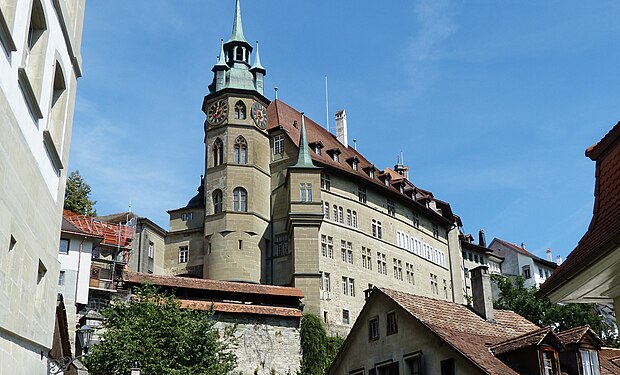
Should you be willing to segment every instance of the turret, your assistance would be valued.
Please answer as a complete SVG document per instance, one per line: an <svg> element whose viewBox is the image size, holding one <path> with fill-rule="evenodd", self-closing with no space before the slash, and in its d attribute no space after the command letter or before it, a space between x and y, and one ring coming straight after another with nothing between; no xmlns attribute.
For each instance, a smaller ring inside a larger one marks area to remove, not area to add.
<svg viewBox="0 0 620 375"><path fill-rule="evenodd" d="M255 87L260 94L264 94L264 77L266 74L266 69L261 65L259 51L258 41L256 41L256 53L254 62L250 70L254 77Z"/></svg>

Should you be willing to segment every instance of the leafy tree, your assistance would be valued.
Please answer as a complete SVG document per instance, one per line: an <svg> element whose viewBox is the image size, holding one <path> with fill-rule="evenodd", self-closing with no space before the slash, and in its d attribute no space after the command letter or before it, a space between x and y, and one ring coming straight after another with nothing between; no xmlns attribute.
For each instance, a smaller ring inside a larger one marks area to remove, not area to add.
<svg viewBox="0 0 620 375"><path fill-rule="evenodd" d="M170 294L161 292L155 287L147 285L137 289L133 299L127 302L118 300L102 311L104 318L101 342L92 348L86 360L86 364L93 374L119 375L129 373L136 361L139 365L143 374L171 374L178 375L201 374L227 374L236 367L236 357L229 349L230 331L221 340L210 311L182 309L179 300Z"/></svg>
<svg viewBox="0 0 620 375"><path fill-rule="evenodd" d="M540 326L551 326L558 331L561 331L579 326L588 325L604 339L609 346L617 346L617 338L613 329L604 323L601 317L597 315L591 304L554 304L547 298L538 298L534 287L528 288L524 287L525 280L521 275L513 279L494 274L493 279L497 284L500 292L499 297L494 303L494 308L511 310Z"/></svg>
<svg viewBox="0 0 620 375"><path fill-rule="evenodd" d="M303 354L300 372L301 375L322 375L326 373L339 351L345 339L338 336L334 336L328 337L322 321L318 316L311 314L306 314L303 318L300 331L301 341L301 349Z"/></svg>
<svg viewBox="0 0 620 375"><path fill-rule="evenodd" d="M91 187L80 175L78 170L71 172L67 179L64 202L64 208L71 211L84 215L91 216L96 216L96 211L93 206L97 203L90 199Z"/></svg>

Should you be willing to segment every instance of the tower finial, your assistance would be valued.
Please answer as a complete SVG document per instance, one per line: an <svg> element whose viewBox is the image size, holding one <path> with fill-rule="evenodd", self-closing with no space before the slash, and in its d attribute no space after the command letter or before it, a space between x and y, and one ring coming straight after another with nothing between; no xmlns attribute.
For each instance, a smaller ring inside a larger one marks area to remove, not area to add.
<svg viewBox="0 0 620 375"><path fill-rule="evenodd" d="M235 16L234 17L232 33L228 41L228 42L235 41L247 42L244 36L243 31L240 4L240 0L236 0Z"/></svg>
<svg viewBox="0 0 620 375"><path fill-rule="evenodd" d="M226 61L225 54L223 44L223 39L221 39L221 47L220 54L217 61L216 66L228 66L226 65Z"/></svg>
<svg viewBox="0 0 620 375"><path fill-rule="evenodd" d="M305 124L305 116L303 112L301 112L301 127L299 143L299 149L297 161L295 165L291 168L318 168L313 164L312 159L310 153L310 149L308 145Z"/></svg>
<svg viewBox="0 0 620 375"><path fill-rule="evenodd" d="M260 69L264 71L265 70L263 66L261 65L259 51L259 43L260 42L256 41L256 54L255 56L254 63L251 68L251 70L254 69Z"/></svg>

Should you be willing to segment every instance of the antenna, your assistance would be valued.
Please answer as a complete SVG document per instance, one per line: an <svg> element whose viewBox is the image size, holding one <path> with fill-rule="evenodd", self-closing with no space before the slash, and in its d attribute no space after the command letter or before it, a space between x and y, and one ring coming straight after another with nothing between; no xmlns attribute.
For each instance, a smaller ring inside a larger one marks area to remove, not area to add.
<svg viewBox="0 0 620 375"><path fill-rule="evenodd" d="M329 133L329 117L328 90L328 77L326 74L325 79L325 95L326 115L326 128Z"/></svg>
<svg viewBox="0 0 620 375"><path fill-rule="evenodd" d="M276 87L278 86L274 87L275 95L275 100L279 99L278 98L278 87Z"/></svg>

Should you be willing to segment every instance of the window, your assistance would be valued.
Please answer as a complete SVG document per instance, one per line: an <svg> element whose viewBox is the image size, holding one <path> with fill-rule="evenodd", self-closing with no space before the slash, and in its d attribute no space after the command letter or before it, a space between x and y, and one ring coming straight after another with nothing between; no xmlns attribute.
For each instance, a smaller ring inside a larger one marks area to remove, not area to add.
<svg viewBox="0 0 620 375"><path fill-rule="evenodd" d="M550 272L547 270L545 270L545 276L547 279L550 275ZM498 269L500 268L498 267L497 267Z"/></svg>
<svg viewBox="0 0 620 375"><path fill-rule="evenodd" d="M235 104L234 111L235 119L239 119L244 120L246 119L246 107L244 103L240 100Z"/></svg>
<svg viewBox="0 0 620 375"><path fill-rule="evenodd" d="M600 375L600 368L597 351L591 350L580 350L579 353L581 359L582 375Z"/></svg>
<svg viewBox="0 0 620 375"><path fill-rule="evenodd" d="M381 222L376 220L377 219L372 219L371 230L372 228L372 236L376 238L381 239L382 237L382 229Z"/></svg>
<svg viewBox="0 0 620 375"><path fill-rule="evenodd" d="M371 250L364 247L362 247L362 267L369 270L372 270L372 254Z"/></svg>
<svg viewBox="0 0 620 375"><path fill-rule="evenodd" d="M544 350L542 351L543 367L543 375L554 375L558 374L557 370L557 366L555 356L555 352L552 350Z"/></svg>
<svg viewBox="0 0 620 375"><path fill-rule="evenodd" d="M342 287L343 295L348 295L348 281L347 277L342 276Z"/></svg>
<svg viewBox="0 0 620 375"><path fill-rule="evenodd" d="M358 170L358 162L355 160L353 160L352 163L352 169L356 171Z"/></svg>
<svg viewBox="0 0 620 375"><path fill-rule="evenodd" d="M60 240L59 249L59 253L66 254L68 254L69 250L69 239L65 239L61 238Z"/></svg>
<svg viewBox="0 0 620 375"><path fill-rule="evenodd" d="M217 189L213 191L212 196L213 206L214 210L214 214L222 213L223 209L223 195L221 189Z"/></svg>
<svg viewBox="0 0 620 375"><path fill-rule="evenodd" d="M180 246L179 249L179 263L187 263L188 261L189 250L188 246Z"/></svg>
<svg viewBox="0 0 620 375"><path fill-rule="evenodd" d="M370 178L374 178L374 169L370 169L368 173L368 174Z"/></svg>
<svg viewBox="0 0 620 375"><path fill-rule="evenodd" d="M183 213L181 216L181 220L184 221L188 221L193 219L193 212L188 212L190 213Z"/></svg>
<svg viewBox="0 0 620 375"><path fill-rule="evenodd" d="M324 218L325 220L329 220L329 204L328 202L324 202Z"/></svg>
<svg viewBox="0 0 620 375"><path fill-rule="evenodd" d="M438 225L435 223L432 224L433 232L433 237L438 238L439 238L439 232Z"/></svg>
<svg viewBox="0 0 620 375"><path fill-rule="evenodd" d="M222 141L220 138L216 138L213 145L212 149L213 161L213 165L214 167L223 164L224 154L224 146Z"/></svg>
<svg viewBox="0 0 620 375"><path fill-rule="evenodd" d="M403 280L402 265L402 261L395 258L393 258L393 262L394 278L398 280Z"/></svg>
<svg viewBox="0 0 620 375"><path fill-rule="evenodd" d="M395 216L395 204L393 200L389 199L387 201L387 209L388 215L393 216Z"/></svg>
<svg viewBox="0 0 620 375"><path fill-rule="evenodd" d="M41 260L39 258L37 277L37 284L41 284L40 283L45 276L47 271L47 269Z"/></svg>
<svg viewBox="0 0 620 375"><path fill-rule="evenodd" d="M312 201L312 184L310 183L300 183L300 201L302 202L311 203Z"/></svg>
<svg viewBox="0 0 620 375"><path fill-rule="evenodd" d="M531 277L530 266L528 265L522 267L522 276L526 279L530 279Z"/></svg>
<svg viewBox="0 0 620 375"><path fill-rule="evenodd" d="M355 228L357 228L357 213L356 211L352 211L352 222L351 226Z"/></svg>
<svg viewBox="0 0 620 375"><path fill-rule="evenodd" d="M354 297L355 297L355 282L353 278L350 278L348 279L349 283L349 296Z"/></svg>
<svg viewBox="0 0 620 375"><path fill-rule="evenodd" d="M334 219L332 219L336 222L338 222L338 209L337 205L333 205L333 215Z"/></svg>
<svg viewBox="0 0 620 375"><path fill-rule="evenodd" d="M317 144L316 146L315 144L314 150L317 155L321 155L321 146Z"/></svg>
<svg viewBox="0 0 620 375"><path fill-rule="evenodd" d="M234 163L239 164L247 164L247 147L248 149L247 143L244 137L240 136L235 140L234 151Z"/></svg>
<svg viewBox="0 0 620 375"><path fill-rule="evenodd" d="M321 176L321 188L328 191L330 190L331 183L330 182L330 175L325 173L322 173Z"/></svg>
<svg viewBox="0 0 620 375"><path fill-rule="evenodd" d="M273 154L276 155L281 154L283 153L284 145L284 136L282 135L278 135L274 137L273 148Z"/></svg>
<svg viewBox="0 0 620 375"><path fill-rule="evenodd" d="M539 267L539 274L540 278L544 278L544 274L543 269Z"/></svg>
<svg viewBox="0 0 620 375"><path fill-rule="evenodd" d="M435 275L431 273L430 275L430 279L431 289L432 294L437 295L439 294L438 289L438 280L437 275Z"/></svg>
<svg viewBox="0 0 620 375"><path fill-rule="evenodd" d="M343 309L342 314L342 323L346 325L349 325L350 323L350 314L349 310Z"/></svg>
<svg viewBox="0 0 620 375"><path fill-rule="evenodd" d="M350 209L347 209L347 216L346 214L347 220L347 224L348 226L352 226L352 214Z"/></svg>
<svg viewBox="0 0 620 375"><path fill-rule="evenodd" d="M321 235L321 255L333 259L333 238L325 235Z"/></svg>
<svg viewBox="0 0 620 375"><path fill-rule="evenodd" d="M450 359L442 360L440 364L441 366L441 375L455 375L455 365L454 360L455 359L451 358Z"/></svg>
<svg viewBox="0 0 620 375"><path fill-rule="evenodd" d="M369 341L371 341L379 339L379 321L378 317L374 317L369 320L369 326L368 324L369 330Z"/></svg>
<svg viewBox="0 0 620 375"><path fill-rule="evenodd" d="M347 257L346 250L346 241L342 240L341 241L341 258L343 262L346 262Z"/></svg>
<svg viewBox="0 0 620 375"><path fill-rule="evenodd" d="M447 283L446 279L443 279L443 283L444 297L446 299L448 299L448 290Z"/></svg>
<svg viewBox="0 0 620 375"><path fill-rule="evenodd" d="M339 162L339 154L338 152L334 152L332 157L334 161Z"/></svg>
<svg viewBox="0 0 620 375"><path fill-rule="evenodd" d="M322 290L328 292L331 290L330 281L330 273L325 272L323 273L322 274L322 281L321 286Z"/></svg>
<svg viewBox="0 0 620 375"><path fill-rule="evenodd" d="M9 251L11 251L13 250L15 246L17 241L16 240L12 234L10 239L9 246Z"/></svg>
<svg viewBox="0 0 620 375"><path fill-rule="evenodd" d="M389 335L394 334L398 332L396 311L390 311L392 312L388 312L386 317L387 321L386 326L386 335Z"/></svg>
<svg viewBox="0 0 620 375"><path fill-rule="evenodd" d="M281 256L289 254L288 240L288 236L285 234L279 234L274 237L276 238L275 239L274 244L276 249L275 256Z"/></svg>
<svg viewBox="0 0 620 375"><path fill-rule="evenodd" d="M358 186L358 201L364 204L368 203L367 202L367 197L366 188L361 186Z"/></svg>
<svg viewBox="0 0 620 375"><path fill-rule="evenodd" d="M414 285L415 285L414 271L413 264L406 263L406 273L407 283Z"/></svg>
<svg viewBox="0 0 620 375"><path fill-rule="evenodd" d="M421 353L420 353L404 359L405 367L405 373L408 375L419 375L423 374L422 369L422 357Z"/></svg>
<svg viewBox="0 0 620 375"><path fill-rule="evenodd" d="M149 242L149 243L147 251L147 255L149 259L153 259L154 257L154 243L150 241Z"/></svg>
<svg viewBox="0 0 620 375"><path fill-rule="evenodd" d="M247 192L244 188L238 187L234 189L233 194L233 210L236 212L247 212Z"/></svg>
<svg viewBox="0 0 620 375"><path fill-rule="evenodd" d="M344 223L344 220L343 207L340 206L338 209L338 222L340 223Z"/></svg>
<svg viewBox="0 0 620 375"><path fill-rule="evenodd" d="M351 242L347 242L347 263L353 264L353 257L352 244Z"/></svg>
<svg viewBox="0 0 620 375"><path fill-rule="evenodd" d="M479 263L479 258L478 254L474 254L474 261L475 263Z"/></svg>
<svg viewBox="0 0 620 375"><path fill-rule="evenodd" d="M65 271L63 270L61 270L59 274L58 285L58 286L62 286L64 285L65 275Z"/></svg>
<svg viewBox="0 0 620 375"><path fill-rule="evenodd" d="M378 273L385 275L387 275L386 259L386 255L382 253L378 252L377 253L377 269Z"/></svg>

